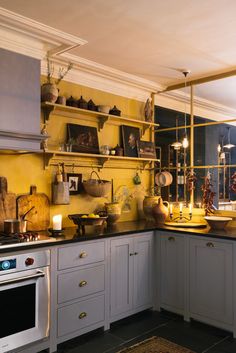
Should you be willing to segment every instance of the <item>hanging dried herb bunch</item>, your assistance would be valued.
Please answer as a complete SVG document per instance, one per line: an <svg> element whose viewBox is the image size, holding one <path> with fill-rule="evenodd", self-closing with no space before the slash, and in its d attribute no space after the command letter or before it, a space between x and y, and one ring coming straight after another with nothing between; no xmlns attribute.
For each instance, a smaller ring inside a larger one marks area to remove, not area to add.
<svg viewBox="0 0 236 353"><path fill-rule="evenodd" d="M191 191L195 189L195 184L197 180L196 173L190 170L187 174L187 178L186 176L187 182L187 187L188 191Z"/></svg>
<svg viewBox="0 0 236 353"><path fill-rule="evenodd" d="M231 183L230 188L235 194L236 192L236 172L234 172L231 177L230 180L231 178Z"/></svg>
<svg viewBox="0 0 236 353"><path fill-rule="evenodd" d="M212 190L213 186L211 182L211 176L210 172L208 172L206 177L204 177L204 183L201 187L202 192L203 190L202 204L205 210L205 215L207 215L212 214L214 209L213 204L213 200L216 193Z"/></svg>
<svg viewBox="0 0 236 353"><path fill-rule="evenodd" d="M73 65L72 63L69 63L67 67L68 68L64 68L60 67L58 73L58 78L54 80L53 81L54 69L54 65L52 61L51 62L48 56L47 59L47 83L54 83L57 85L61 82L68 72L72 69Z"/></svg>

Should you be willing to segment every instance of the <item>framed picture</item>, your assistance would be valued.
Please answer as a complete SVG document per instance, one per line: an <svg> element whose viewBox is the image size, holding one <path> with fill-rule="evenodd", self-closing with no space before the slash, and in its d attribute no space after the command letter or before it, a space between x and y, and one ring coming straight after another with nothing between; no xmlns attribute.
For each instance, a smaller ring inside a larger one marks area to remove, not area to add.
<svg viewBox="0 0 236 353"><path fill-rule="evenodd" d="M138 156L141 158L145 158L156 159L156 152L154 142L144 141L140 141L140 139L137 143L138 149Z"/></svg>
<svg viewBox="0 0 236 353"><path fill-rule="evenodd" d="M97 129L94 127L86 126L75 124L67 124L67 129L68 141L70 141L72 145L72 152L79 152L86 153L99 154L99 149L98 138Z"/></svg>
<svg viewBox="0 0 236 353"><path fill-rule="evenodd" d="M121 125L121 132L122 142L124 150L124 156L133 157L138 157L137 142L140 138L140 132L139 128L133 127L131 126Z"/></svg>
<svg viewBox="0 0 236 353"><path fill-rule="evenodd" d="M82 174L70 173L67 174L67 178L69 185L69 193L70 195L74 195L82 193L82 188L83 190L82 183Z"/></svg>

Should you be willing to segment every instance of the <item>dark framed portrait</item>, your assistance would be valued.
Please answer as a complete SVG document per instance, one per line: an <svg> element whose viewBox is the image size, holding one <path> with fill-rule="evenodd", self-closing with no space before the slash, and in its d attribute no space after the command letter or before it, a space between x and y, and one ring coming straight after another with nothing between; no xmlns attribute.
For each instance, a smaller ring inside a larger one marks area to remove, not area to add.
<svg viewBox="0 0 236 353"><path fill-rule="evenodd" d="M139 141L141 140L137 141L138 153L139 158L156 159L156 152L154 142L144 141Z"/></svg>
<svg viewBox="0 0 236 353"><path fill-rule="evenodd" d="M131 126L121 125L121 131L122 143L124 150L124 156L133 157L138 157L137 141L141 140L140 139L140 132L139 128L133 127Z"/></svg>
<svg viewBox="0 0 236 353"><path fill-rule="evenodd" d="M95 154L99 154L99 148L98 137L97 128L93 127L75 124L67 124L67 133L68 141L71 141L72 147L72 152L91 153Z"/></svg>
<svg viewBox="0 0 236 353"><path fill-rule="evenodd" d="M82 174L70 173L67 174L67 178L69 185L69 193L70 195L74 195L82 193L83 188L82 183Z"/></svg>

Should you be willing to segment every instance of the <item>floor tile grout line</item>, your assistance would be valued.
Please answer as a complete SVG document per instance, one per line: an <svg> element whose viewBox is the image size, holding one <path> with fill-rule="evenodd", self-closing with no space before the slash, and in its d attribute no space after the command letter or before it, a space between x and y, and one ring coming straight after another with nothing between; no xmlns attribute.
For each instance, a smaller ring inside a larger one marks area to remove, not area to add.
<svg viewBox="0 0 236 353"><path fill-rule="evenodd" d="M231 335L227 336L213 344L209 347L200 353L206 353L210 351L211 349L215 347L219 344L225 341L232 336L229 336Z"/></svg>
<svg viewBox="0 0 236 353"><path fill-rule="evenodd" d="M105 351L102 353L108 353L114 349L117 348L121 347L128 343L129 343L138 338L140 338L145 335L152 332L153 331L161 327L163 327L167 325L168 323L172 321L173 320L170 320L165 323L159 325L145 332L140 335L134 337L128 340L124 340L124 342L113 347L112 348ZM117 338L119 336L117 336L113 334L112 335Z"/></svg>

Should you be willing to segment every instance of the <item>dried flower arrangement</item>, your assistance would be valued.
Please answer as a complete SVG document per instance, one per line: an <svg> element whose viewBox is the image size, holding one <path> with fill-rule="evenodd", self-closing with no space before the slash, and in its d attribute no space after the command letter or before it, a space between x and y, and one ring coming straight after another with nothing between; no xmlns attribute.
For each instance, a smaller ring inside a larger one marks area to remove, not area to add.
<svg viewBox="0 0 236 353"><path fill-rule="evenodd" d="M50 61L49 57L47 57L47 83L51 84L53 83L57 85L61 82L68 72L72 69L73 65L72 63L69 63L67 67L68 68L64 68L60 67L58 73L58 78L53 81L54 68L54 64Z"/></svg>
<svg viewBox="0 0 236 353"><path fill-rule="evenodd" d="M214 195L215 197L216 193L212 190L213 186L211 180L211 174L208 172L206 177L204 177L204 183L201 187L201 189L203 192L202 203L203 207L205 210L205 215L207 215L212 214L214 209L213 204Z"/></svg>

